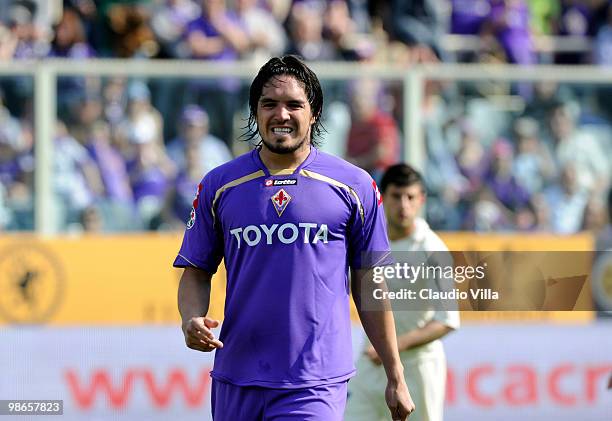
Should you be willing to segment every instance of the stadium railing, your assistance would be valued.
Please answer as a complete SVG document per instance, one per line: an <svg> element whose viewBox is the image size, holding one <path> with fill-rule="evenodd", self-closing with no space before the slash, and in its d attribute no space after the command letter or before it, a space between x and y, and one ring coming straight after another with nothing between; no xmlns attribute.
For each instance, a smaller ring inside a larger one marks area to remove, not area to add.
<svg viewBox="0 0 612 421"><path fill-rule="evenodd" d="M35 183L35 231L40 234L51 235L57 232L51 211L53 202L52 187L52 143L57 111L57 79L61 76L103 76L195 78L222 78L230 76L250 82L259 68L252 62L223 63L194 61L134 60L94 60L78 61L46 60L31 62L0 62L0 77L28 76L33 78L34 85ZM419 65L408 68L395 65L365 64L342 62L316 62L311 65L322 81L351 80L369 77L387 81L400 81L403 86L402 105L403 115L400 124L403 129L403 159L421 169L425 156L424 131L422 125L422 105L425 93L425 84L429 81L485 81L530 82L546 81L592 85L612 85L612 72L603 67L589 66L556 66L548 65L532 66L451 64Z"/></svg>

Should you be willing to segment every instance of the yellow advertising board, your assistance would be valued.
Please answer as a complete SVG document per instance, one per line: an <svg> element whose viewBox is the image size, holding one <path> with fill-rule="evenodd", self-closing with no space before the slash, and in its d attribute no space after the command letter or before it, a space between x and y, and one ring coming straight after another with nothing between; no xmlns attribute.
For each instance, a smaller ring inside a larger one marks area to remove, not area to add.
<svg viewBox="0 0 612 421"><path fill-rule="evenodd" d="M0 323L42 323L55 325L173 323L179 320L176 301L178 282L182 270L172 268L172 263L180 245L181 235L144 235L59 237L46 239L33 236L4 236L0 241ZM222 295L219 291L224 290L225 272L222 266L213 281L214 296L218 297L211 309L216 318L223 313L218 304L222 302Z"/></svg>
<svg viewBox="0 0 612 421"><path fill-rule="evenodd" d="M27 235L4 235L0 240L0 324L15 323L25 324L78 325L174 324L179 322L176 300L178 282L182 270L172 268L172 263L180 245L181 234L153 234L63 237L45 238ZM587 251L592 249L592 237L585 235L568 237L479 235L471 233L450 233L442 235L451 250L558 250ZM592 319L591 312L464 312L464 321L537 320L583 321ZM225 293L225 271L222 265L213 279L211 317L222 319ZM590 299L586 290L581 295L581 299ZM357 319L354 307L353 320Z"/></svg>

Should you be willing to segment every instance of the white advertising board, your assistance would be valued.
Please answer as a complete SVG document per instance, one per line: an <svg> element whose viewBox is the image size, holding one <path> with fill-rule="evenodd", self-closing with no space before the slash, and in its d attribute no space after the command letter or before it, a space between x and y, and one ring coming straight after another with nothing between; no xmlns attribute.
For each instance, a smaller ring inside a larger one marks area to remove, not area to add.
<svg viewBox="0 0 612 421"><path fill-rule="evenodd" d="M63 420L192 420L210 420L210 372L213 355L195 352L186 348L179 327L141 327L75 327L71 328L17 327L0 329L0 399L61 399L65 402ZM448 358L449 376L445 421L505 420L554 420L609 421L612 417L612 390L607 389L608 380L612 374L612 324L599 323L590 325L504 325L466 326L449 336L445 342ZM362 340L360 329L354 328L355 347Z"/></svg>

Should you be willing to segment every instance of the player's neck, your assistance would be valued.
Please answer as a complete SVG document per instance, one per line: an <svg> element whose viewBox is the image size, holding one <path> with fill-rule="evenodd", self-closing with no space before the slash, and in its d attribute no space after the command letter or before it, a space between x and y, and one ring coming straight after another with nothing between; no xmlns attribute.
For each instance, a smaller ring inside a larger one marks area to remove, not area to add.
<svg viewBox="0 0 612 421"><path fill-rule="evenodd" d="M411 236L414 233L416 224L415 225L415 221L413 221L405 227L400 225L396 225L388 224L388 235L390 241L398 241Z"/></svg>
<svg viewBox="0 0 612 421"><path fill-rule="evenodd" d="M310 148L310 143L306 143L293 153L285 154L279 154L271 151L263 145L259 152L260 158L263 163L270 172L274 172L284 170L295 170L309 156L311 147Z"/></svg>

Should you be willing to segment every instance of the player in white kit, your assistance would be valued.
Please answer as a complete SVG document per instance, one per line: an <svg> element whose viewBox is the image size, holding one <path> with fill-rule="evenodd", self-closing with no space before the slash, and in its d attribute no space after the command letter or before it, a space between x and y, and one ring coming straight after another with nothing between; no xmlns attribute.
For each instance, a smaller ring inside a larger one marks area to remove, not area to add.
<svg viewBox="0 0 612 421"><path fill-rule="evenodd" d="M445 354L440 338L459 327L460 322L458 312L431 306L423 309L394 312L400 356L405 369L405 375L416 409L410 416L410 421L442 421L447 371ZM426 221L417 216L425 201L425 193L422 179L419 173L406 164L398 164L389 168L382 177L380 188L382 193L392 251L398 256L407 256L414 252L448 252L447 248L440 238L432 231ZM386 420L388 410L380 387L386 383L385 372L373 347L366 341L364 350L357 363L357 376L349 382L349 396L345 417L345 421L373 421ZM388 289L392 291L406 284L387 280Z"/></svg>

